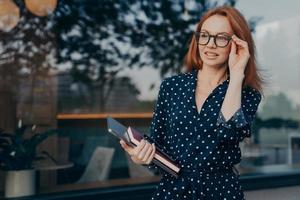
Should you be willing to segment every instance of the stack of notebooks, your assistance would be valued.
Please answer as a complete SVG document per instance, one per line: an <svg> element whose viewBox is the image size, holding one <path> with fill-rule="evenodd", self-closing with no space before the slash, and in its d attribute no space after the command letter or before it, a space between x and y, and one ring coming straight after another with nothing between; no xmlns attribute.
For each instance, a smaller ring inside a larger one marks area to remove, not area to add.
<svg viewBox="0 0 300 200"><path fill-rule="evenodd" d="M126 127L120 123L116 120L108 116L107 121L108 131L120 139L122 139L128 145L132 147L136 147L143 138L151 143L153 143L153 142L150 138L131 127ZM161 148L157 147L159 146L155 144L156 150L153 160L151 161L166 172L176 177L178 177L180 170L179 166L178 166L172 158L163 152Z"/></svg>

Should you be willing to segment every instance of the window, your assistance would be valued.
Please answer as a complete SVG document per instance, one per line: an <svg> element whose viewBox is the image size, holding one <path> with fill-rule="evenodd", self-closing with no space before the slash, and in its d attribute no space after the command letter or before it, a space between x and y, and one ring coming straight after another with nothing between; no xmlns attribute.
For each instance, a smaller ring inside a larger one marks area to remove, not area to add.
<svg viewBox="0 0 300 200"><path fill-rule="evenodd" d="M204 10L211 7L235 1L208 1L205 7L197 1L190 0L164 1L113 1L79 0L77 1L59 1L54 11L44 18L30 12L23 1L12 1L20 10L20 19L14 28L0 31L0 128L12 132L20 120L31 127L35 125L40 132L55 128L59 130L60 134L50 137L38 147L38 152L47 151L50 156L38 163L38 193L108 187L128 184L155 183L159 180L159 176L143 167L133 164L121 147L118 140L106 131L106 118L108 114L125 124L133 126L143 132L148 133L161 79L181 72L183 58L187 50L187 45L197 22ZM275 168L279 166L287 166L289 156L293 156L293 161L298 162L298 145L300 110L300 91L298 87L300 78L299 66L300 22L300 3L291 0L274 3L270 0L263 1L265 5L271 5L268 10L261 6L262 2L258 0L251 1L241 0L233 4L245 15L253 29L253 36L256 42L258 63L269 84L266 88L266 95L259 107L252 137L241 143L242 155L242 162L237 166L242 175L248 176L260 172L262 167ZM4 171L0 172L0 185L4 185ZM291 168L281 168L283 173ZM28 136L34 134L28 129ZM96 165L101 161L101 166Z"/></svg>

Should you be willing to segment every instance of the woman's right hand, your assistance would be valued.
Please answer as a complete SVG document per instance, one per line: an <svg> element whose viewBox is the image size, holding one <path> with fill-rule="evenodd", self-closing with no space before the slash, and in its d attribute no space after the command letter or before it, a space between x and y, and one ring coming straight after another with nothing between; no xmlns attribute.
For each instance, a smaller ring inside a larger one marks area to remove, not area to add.
<svg viewBox="0 0 300 200"><path fill-rule="evenodd" d="M120 143L123 149L130 155L133 162L137 164L141 164L143 165L148 164L146 165L150 164L154 156L155 152L155 147L154 143L151 144L147 141L143 139L140 142L137 147L131 147L128 145L122 140L120 140Z"/></svg>

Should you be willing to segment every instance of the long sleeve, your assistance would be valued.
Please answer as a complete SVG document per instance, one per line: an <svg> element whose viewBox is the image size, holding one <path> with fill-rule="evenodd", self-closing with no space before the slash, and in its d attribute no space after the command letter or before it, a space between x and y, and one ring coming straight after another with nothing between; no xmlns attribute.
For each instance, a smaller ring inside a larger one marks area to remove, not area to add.
<svg viewBox="0 0 300 200"><path fill-rule="evenodd" d="M221 140L237 141L241 142L246 137L251 137L251 130L258 106L261 100L261 96L260 92L252 88L247 89L242 91L242 95L241 106L233 115L228 121L226 121L220 109L217 121L217 128L218 136Z"/></svg>
<svg viewBox="0 0 300 200"><path fill-rule="evenodd" d="M153 114L153 115L150 128L150 139L154 141L156 145L157 146L158 146L167 153L166 150L164 143L164 139L166 135L167 130L166 125L167 127L166 111L167 105L167 101L165 91L166 89L165 80L161 83L160 87L156 104ZM148 166L150 170L151 169L155 169L158 170L158 169L156 165L152 163ZM161 173L162 171L159 170Z"/></svg>

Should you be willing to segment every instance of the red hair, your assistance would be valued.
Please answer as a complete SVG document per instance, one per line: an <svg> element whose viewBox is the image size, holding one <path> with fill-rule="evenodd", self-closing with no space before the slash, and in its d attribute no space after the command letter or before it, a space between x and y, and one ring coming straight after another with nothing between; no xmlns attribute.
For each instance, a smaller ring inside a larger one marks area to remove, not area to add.
<svg viewBox="0 0 300 200"><path fill-rule="evenodd" d="M236 9L232 7L228 6L222 6L210 10L203 15L197 25L196 31L200 31L201 28L205 20L214 15L218 15L225 16L228 20L230 24L235 35L248 43L249 53L250 53L250 57L245 70L245 77L243 83L243 87L249 86L258 90L262 93L262 87L263 81L258 72L257 68L255 52L255 45L251 33L250 29L247 22L242 14ZM198 47L195 35L193 35L189 47L189 49L185 57L184 62L186 66L188 71L195 69L202 69L202 61L198 52Z"/></svg>

